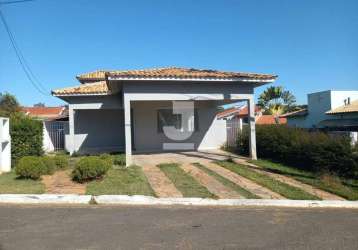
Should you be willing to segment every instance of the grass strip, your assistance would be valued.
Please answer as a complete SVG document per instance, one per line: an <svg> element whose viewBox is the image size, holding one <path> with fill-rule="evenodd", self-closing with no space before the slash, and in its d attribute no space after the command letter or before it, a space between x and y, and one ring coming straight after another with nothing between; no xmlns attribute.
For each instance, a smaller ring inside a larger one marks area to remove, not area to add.
<svg viewBox="0 0 358 250"><path fill-rule="evenodd" d="M271 172L277 173L291 177L299 181L318 188L323 190L337 195L349 200L358 200L358 184L353 181L355 180L347 180L341 179L336 176L332 176L326 175L320 176L314 173L307 171L301 170L278 163L274 163L268 160L252 160L250 162Z"/></svg>
<svg viewBox="0 0 358 250"><path fill-rule="evenodd" d="M229 180L215 172L209 169L203 165L199 163L195 163L192 165L194 165L206 173L214 178L225 186L235 191L244 197L250 199L260 199L260 197L243 188L235 183Z"/></svg>
<svg viewBox="0 0 358 250"><path fill-rule="evenodd" d="M296 200L319 200L319 198L300 189L289 185L285 183L276 180L264 174L259 173L254 171L243 165L231 162L225 161L219 161L218 164L225 168L242 176L255 182L260 185L269 189L289 199Z"/></svg>
<svg viewBox="0 0 358 250"><path fill-rule="evenodd" d="M3 194L41 194L45 192L45 187L43 183L39 180L23 179L17 178L16 174L12 171L8 173L4 173L0 175L0 193Z"/></svg>
<svg viewBox="0 0 358 250"><path fill-rule="evenodd" d="M207 188L203 186L198 182L191 175L187 173L181 168L180 168L178 164L172 163L165 164L159 164L158 166L164 173L173 183L178 190L182 193L184 197L189 197L212 198L218 198L217 196L209 192Z"/></svg>
<svg viewBox="0 0 358 250"><path fill-rule="evenodd" d="M156 196L146 177L143 172L142 168L138 166L131 166L127 168L114 169L110 169L106 175L102 180L94 181L88 183L86 189L86 193L92 195L139 195Z"/></svg>

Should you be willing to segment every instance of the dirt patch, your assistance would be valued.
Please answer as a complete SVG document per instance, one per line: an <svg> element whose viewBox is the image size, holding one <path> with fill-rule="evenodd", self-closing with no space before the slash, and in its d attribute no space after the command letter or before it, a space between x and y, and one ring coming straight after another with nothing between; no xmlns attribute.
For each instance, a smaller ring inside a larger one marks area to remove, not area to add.
<svg viewBox="0 0 358 250"><path fill-rule="evenodd" d="M233 190L225 186L214 178L198 168L190 164L186 164L188 165L181 166L183 170L193 176L200 184L204 186L213 194L214 194L220 198L229 199L238 199L243 198L243 197Z"/></svg>
<svg viewBox="0 0 358 250"><path fill-rule="evenodd" d="M143 166L142 166L144 174L145 174L147 178L149 183L158 197L182 197L182 195L180 191L178 191L174 185L169 179L158 167L151 165L145 165Z"/></svg>
<svg viewBox="0 0 358 250"><path fill-rule="evenodd" d="M65 170L63 171L57 171L52 175L46 175L42 177L42 181L45 185L46 193L57 194L85 194L86 190L86 184L80 184L72 181L71 177L70 176L70 170Z"/></svg>

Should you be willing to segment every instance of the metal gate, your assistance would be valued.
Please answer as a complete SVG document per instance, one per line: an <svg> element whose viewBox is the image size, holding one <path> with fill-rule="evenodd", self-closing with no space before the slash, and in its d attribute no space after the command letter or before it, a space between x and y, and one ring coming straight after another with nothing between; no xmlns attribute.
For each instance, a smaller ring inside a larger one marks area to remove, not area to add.
<svg viewBox="0 0 358 250"><path fill-rule="evenodd" d="M48 133L51 142L55 151L64 150L65 148L65 136L68 132L68 121L52 121L50 122L46 122L46 129Z"/></svg>
<svg viewBox="0 0 358 250"><path fill-rule="evenodd" d="M226 143L227 143L226 147L236 147L237 145L238 135L241 130L243 125L239 119L231 119L233 120L228 120L226 121L227 137Z"/></svg>

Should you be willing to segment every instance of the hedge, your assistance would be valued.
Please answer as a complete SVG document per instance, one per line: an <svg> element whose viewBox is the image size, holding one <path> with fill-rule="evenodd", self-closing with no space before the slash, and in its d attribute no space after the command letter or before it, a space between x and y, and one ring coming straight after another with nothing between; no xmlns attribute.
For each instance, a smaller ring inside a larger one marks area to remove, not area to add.
<svg viewBox="0 0 358 250"><path fill-rule="evenodd" d="M258 157L269 159L301 169L317 172L331 172L339 175L352 177L358 175L358 157L351 146L349 138L342 136L331 136L321 132L310 132L306 130L297 128L293 128L283 125L256 125L256 144ZM237 149L239 153L247 155L249 142L248 135L248 128L246 128L238 136Z"/></svg>
<svg viewBox="0 0 358 250"><path fill-rule="evenodd" d="M20 114L18 115L13 115L10 119L10 131L12 147L11 146L12 161L15 166L16 163L21 157L26 156L41 156L43 153L42 145L43 133L43 125L41 121L35 120L24 116Z"/></svg>

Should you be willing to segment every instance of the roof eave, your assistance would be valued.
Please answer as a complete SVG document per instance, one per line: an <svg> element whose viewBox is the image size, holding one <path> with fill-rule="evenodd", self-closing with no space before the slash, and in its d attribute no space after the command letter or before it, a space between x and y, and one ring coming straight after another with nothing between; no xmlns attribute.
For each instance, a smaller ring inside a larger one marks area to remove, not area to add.
<svg viewBox="0 0 358 250"><path fill-rule="evenodd" d="M80 96L101 96L112 95L112 93L76 93L60 94L52 93L52 96L59 97L63 97Z"/></svg>
<svg viewBox="0 0 358 250"><path fill-rule="evenodd" d="M108 80L115 80L136 81L180 81L201 82L242 82L263 83L271 83L275 81L277 77L277 76L272 77L274 78L268 79L264 79L242 78L190 78L168 77L131 77L115 76L111 75L113 76L108 76Z"/></svg>

